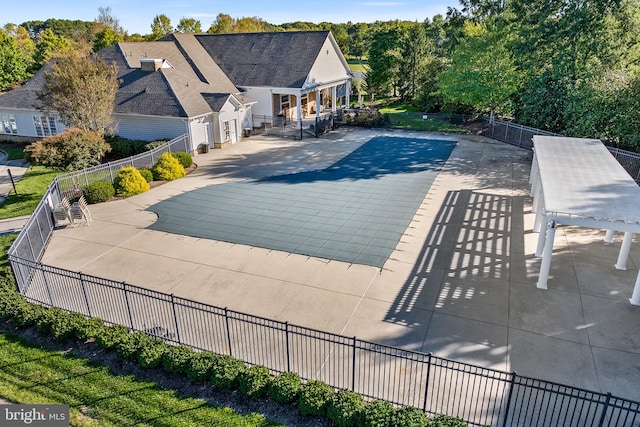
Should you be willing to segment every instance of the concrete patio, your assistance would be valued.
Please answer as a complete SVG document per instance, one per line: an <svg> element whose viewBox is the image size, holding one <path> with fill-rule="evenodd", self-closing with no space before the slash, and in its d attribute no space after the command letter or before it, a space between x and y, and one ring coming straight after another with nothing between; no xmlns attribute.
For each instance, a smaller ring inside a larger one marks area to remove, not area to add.
<svg viewBox="0 0 640 427"><path fill-rule="evenodd" d="M548 291L535 288L540 259L533 257L538 237L533 231L528 179L532 156L531 152L478 136L359 130L339 130L319 139L293 141L254 136L234 146L195 157L198 168L188 176L132 198L90 206L93 221L89 226L69 227L55 231L42 263L169 293L202 302L309 327L476 364L640 400L640 308L628 304L640 263L640 251L634 243L626 272L614 269L622 236L617 234L612 245L603 242L604 232L572 227L560 228L556 237ZM326 168L377 135L456 140L458 143L383 269L236 244L147 230L157 217L146 208L169 197L209 185Z"/></svg>

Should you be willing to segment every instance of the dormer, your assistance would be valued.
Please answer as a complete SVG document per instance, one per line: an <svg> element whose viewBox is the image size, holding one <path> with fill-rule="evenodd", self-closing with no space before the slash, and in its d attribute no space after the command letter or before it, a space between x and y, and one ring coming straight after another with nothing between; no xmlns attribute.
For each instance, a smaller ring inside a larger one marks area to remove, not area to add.
<svg viewBox="0 0 640 427"><path fill-rule="evenodd" d="M168 60L164 59L144 58L146 59L140 59L140 65L141 71L149 72L153 72L158 70L161 68L174 68L169 62Z"/></svg>

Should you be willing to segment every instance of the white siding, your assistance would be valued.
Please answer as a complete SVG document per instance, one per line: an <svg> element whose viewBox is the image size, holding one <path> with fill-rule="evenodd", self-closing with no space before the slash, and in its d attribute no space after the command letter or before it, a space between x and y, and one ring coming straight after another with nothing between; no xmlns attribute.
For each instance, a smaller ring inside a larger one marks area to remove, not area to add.
<svg viewBox="0 0 640 427"><path fill-rule="evenodd" d="M320 84L332 82L343 79L345 80L349 79L349 70L347 69L342 61L341 53L337 51L329 38L327 38L311 70L307 79L307 82L313 82L317 84Z"/></svg>
<svg viewBox="0 0 640 427"><path fill-rule="evenodd" d="M133 139L139 139L149 141L164 139L172 139L188 132L187 126L184 119L169 117L140 116L128 115L116 115L117 123L117 127L116 134L123 137Z"/></svg>
<svg viewBox="0 0 640 427"><path fill-rule="evenodd" d="M272 100L272 94L270 88L247 88L245 93L243 94L252 99L258 102L252 106L252 114L255 116L266 116L270 117L273 115Z"/></svg>
<svg viewBox="0 0 640 427"><path fill-rule="evenodd" d="M210 146L210 139L209 130L207 125L210 124L210 116L200 117L202 118L195 119L190 122L190 129L192 146L192 150L196 150L198 146L205 144L204 145Z"/></svg>
<svg viewBox="0 0 640 427"><path fill-rule="evenodd" d="M223 122L228 121L231 126L235 126L235 134L238 140L240 140L242 133L242 125L244 118L243 116L244 112L236 111L235 106L228 100L221 109L218 115L218 120L217 127L218 129L216 142L221 143L229 142L225 139Z"/></svg>
<svg viewBox="0 0 640 427"><path fill-rule="evenodd" d="M16 134L20 136L38 137L34 123L33 116L44 116L46 114L38 110L18 110L0 109L0 117L4 114L12 114L15 119L18 133ZM57 133L61 133L67 127L58 120L56 120Z"/></svg>

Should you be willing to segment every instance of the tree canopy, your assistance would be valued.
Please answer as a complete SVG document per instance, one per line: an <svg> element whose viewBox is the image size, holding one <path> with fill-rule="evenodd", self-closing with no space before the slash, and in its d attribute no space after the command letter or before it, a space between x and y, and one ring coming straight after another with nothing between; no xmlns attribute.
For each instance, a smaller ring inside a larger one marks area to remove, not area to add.
<svg viewBox="0 0 640 427"><path fill-rule="evenodd" d="M59 59L52 63L50 70L45 72L45 83L38 97L44 105L44 110L57 112L62 122L69 127L76 127L84 131L91 131L101 136L110 133L114 126L112 113L113 113L116 92L118 88L117 77L117 69L115 64L108 64L96 56L84 57L74 55Z"/></svg>

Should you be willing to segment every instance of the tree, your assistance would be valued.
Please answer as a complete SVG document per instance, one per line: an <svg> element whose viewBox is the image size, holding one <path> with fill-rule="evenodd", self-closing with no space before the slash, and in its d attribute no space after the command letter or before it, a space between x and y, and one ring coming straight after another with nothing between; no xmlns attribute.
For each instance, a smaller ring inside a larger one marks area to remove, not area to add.
<svg viewBox="0 0 640 427"><path fill-rule="evenodd" d="M125 30L121 26L118 18L112 15L111 7L98 7L99 14L97 18L96 17L96 22L107 28L109 28L116 33L121 35L125 34Z"/></svg>
<svg viewBox="0 0 640 427"><path fill-rule="evenodd" d="M69 128L59 134L46 137L39 141L31 144L25 148L25 152L29 161L34 164L41 165L64 171L72 171L82 169L99 164L103 156L110 150L110 146L105 142L103 138L93 132L85 131L75 128Z"/></svg>
<svg viewBox="0 0 640 427"><path fill-rule="evenodd" d="M115 64L108 64L97 56L88 57L71 56L54 61L51 65L51 69L45 73L45 83L38 97L44 105L43 110L47 112L57 112L62 122L69 127L73 126L85 131L92 131L102 136L110 132L113 126L113 112L116 92L118 88L117 75L117 68Z"/></svg>
<svg viewBox="0 0 640 427"><path fill-rule="evenodd" d="M93 51L97 52L107 47L120 42L124 39L122 36L111 28L109 27L105 27L97 33L95 39L93 43Z"/></svg>
<svg viewBox="0 0 640 427"><path fill-rule="evenodd" d="M231 16L227 14L219 13L210 27L207 32L211 34L221 34L232 33L234 29L235 24L235 20Z"/></svg>
<svg viewBox="0 0 640 427"><path fill-rule="evenodd" d="M183 33L202 33L202 29L200 21L193 18L188 18L184 17L181 18L177 27L177 31Z"/></svg>
<svg viewBox="0 0 640 427"><path fill-rule="evenodd" d="M28 71L28 62L19 49L15 39L6 33L4 30L0 29L0 91L6 90L23 81L27 80L30 75Z"/></svg>
<svg viewBox="0 0 640 427"><path fill-rule="evenodd" d="M152 40L157 40L173 32L173 28L171 24L170 18L163 14L154 16L151 26L152 31L149 37Z"/></svg>
<svg viewBox="0 0 640 427"><path fill-rule="evenodd" d="M380 30L373 34L371 45L369 49L369 57L368 61L369 69L366 80L367 85L370 95L379 94L387 95L393 90L394 96L396 93L396 83L398 78L400 61L399 43L400 41L400 30L396 27L392 27L388 29Z"/></svg>
<svg viewBox="0 0 640 427"><path fill-rule="evenodd" d="M67 39L65 37L56 35L51 29L46 29L40 33L38 42L36 43L34 57L34 66L39 68L52 58L57 57L61 57L69 55L73 52L73 44Z"/></svg>
<svg viewBox="0 0 640 427"><path fill-rule="evenodd" d="M426 70L426 62L430 57L433 50L432 46L427 42L425 27L421 24L415 24L408 30L407 35L403 38L400 48L401 61L400 68L400 73L403 77L404 81L400 88L401 90L401 99L412 103L415 99L419 90L419 85Z"/></svg>
<svg viewBox="0 0 640 427"><path fill-rule="evenodd" d="M457 46L452 56L449 68L441 74L438 83L438 91L448 102L459 103L471 106L479 110L489 110L492 120L497 109L507 105L511 97L517 90L520 77L513 56L505 45L505 38L499 30L494 28L488 28L486 24L475 24L467 22L464 28L464 37Z"/></svg>

